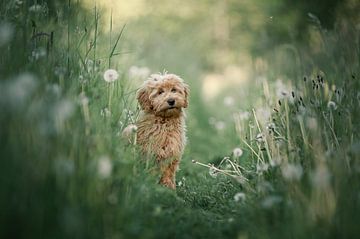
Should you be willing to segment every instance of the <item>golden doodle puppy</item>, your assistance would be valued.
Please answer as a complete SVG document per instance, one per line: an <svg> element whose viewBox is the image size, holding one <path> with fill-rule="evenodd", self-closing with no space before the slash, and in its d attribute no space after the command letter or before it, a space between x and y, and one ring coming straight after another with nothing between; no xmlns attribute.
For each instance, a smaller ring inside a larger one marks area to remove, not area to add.
<svg viewBox="0 0 360 239"><path fill-rule="evenodd" d="M160 170L161 176L159 183L172 189L176 189L175 174L182 156L186 142L185 129L185 115L184 108L187 108L188 104L189 88L179 76L172 74L163 73L165 74L153 74L144 83L137 93L137 99L142 110L137 123L137 144L139 144L143 153L155 157Z"/></svg>

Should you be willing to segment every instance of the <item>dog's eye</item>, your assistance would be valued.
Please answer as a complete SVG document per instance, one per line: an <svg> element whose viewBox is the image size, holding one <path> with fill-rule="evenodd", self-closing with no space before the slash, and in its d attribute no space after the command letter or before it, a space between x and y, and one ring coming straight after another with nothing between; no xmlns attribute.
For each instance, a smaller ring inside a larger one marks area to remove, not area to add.
<svg viewBox="0 0 360 239"><path fill-rule="evenodd" d="M178 91L174 88L170 91L173 93L177 92Z"/></svg>
<svg viewBox="0 0 360 239"><path fill-rule="evenodd" d="M165 92L162 90L161 89L158 93L158 95L160 95Z"/></svg>

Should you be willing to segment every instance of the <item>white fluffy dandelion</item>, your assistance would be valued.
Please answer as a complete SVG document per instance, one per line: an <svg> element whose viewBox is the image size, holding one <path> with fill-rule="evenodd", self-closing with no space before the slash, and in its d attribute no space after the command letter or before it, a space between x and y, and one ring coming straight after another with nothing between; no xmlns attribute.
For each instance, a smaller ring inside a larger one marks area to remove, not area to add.
<svg viewBox="0 0 360 239"><path fill-rule="evenodd" d="M264 199L261 203L261 205L262 207L267 209L271 208L277 204L281 203L282 202L282 198L280 196L272 195L273 196L269 196Z"/></svg>
<svg viewBox="0 0 360 239"><path fill-rule="evenodd" d="M233 150L233 154L235 158L238 158L242 156L243 152L241 148L236 148Z"/></svg>
<svg viewBox="0 0 360 239"><path fill-rule="evenodd" d="M110 83L116 81L118 79L119 75L117 71L113 69L109 69L105 71L103 76L105 81Z"/></svg>
<svg viewBox="0 0 360 239"><path fill-rule="evenodd" d="M101 178L107 178L111 175L113 166L111 161L109 157L107 156L101 156L98 163L98 173Z"/></svg>
<svg viewBox="0 0 360 239"><path fill-rule="evenodd" d="M331 109L336 110L337 108L337 106L335 102L333 101L329 101L327 105L328 108Z"/></svg>
<svg viewBox="0 0 360 239"><path fill-rule="evenodd" d="M127 138L128 137L129 137L134 134L135 134L138 128L137 127L135 124L131 124L127 126L122 132L122 136Z"/></svg>
<svg viewBox="0 0 360 239"><path fill-rule="evenodd" d="M224 105L228 107L233 106L235 102L234 98L230 96L226 96L223 101Z"/></svg>
<svg viewBox="0 0 360 239"><path fill-rule="evenodd" d="M301 165L292 164L288 164L283 167L282 168L282 174L284 178L285 179L289 181L297 181L301 179L303 173L303 169Z"/></svg>
<svg viewBox="0 0 360 239"><path fill-rule="evenodd" d="M234 197L234 201L237 202L241 202L245 201L246 197L245 193L241 192L239 192L235 194Z"/></svg>

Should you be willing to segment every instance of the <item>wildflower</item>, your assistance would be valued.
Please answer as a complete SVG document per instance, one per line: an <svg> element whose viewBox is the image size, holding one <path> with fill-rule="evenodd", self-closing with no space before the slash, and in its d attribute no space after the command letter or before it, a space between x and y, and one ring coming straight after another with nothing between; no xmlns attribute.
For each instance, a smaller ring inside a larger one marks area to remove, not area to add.
<svg viewBox="0 0 360 239"><path fill-rule="evenodd" d="M129 125L123 130L122 135L123 137L127 138L136 133L137 129L138 129L136 125L132 124Z"/></svg>
<svg viewBox="0 0 360 239"><path fill-rule="evenodd" d="M1 22L0 25L0 47L5 45L6 44L10 42L13 37L15 31L13 25L7 22Z"/></svg>
<svg viewBox="0 0 360 239"><path fill-rule="evenodd" d="M119 76L118 72L116 70L112 69L109 69L105 71L103 76L105 81L111 83L109 82L113 82L117 80Z"/></svg>
<svg viewBox="0 0 360 239"><path fill-rule="evenodd" d="M246 197L245 193L241 192L239 192L235 194L234 197L234 201L237 202L244 202L246 198Z"/></svg>
<svg viewBox="0 0 360 239"><path fill-rule="evenodd" d="M240 148L236 148L233 150L233 154L235 158L241 157L243 153L242 149Z"/></svg>
<svg viewBox="0 0 360 239"><path fill-rule="evenodd" d="M285 179L289 181L297 181L301 179L303 172L303 170L301 166L302 165L288 164L283 167L282 168L282 174Z"/></svg>
<svg viewBox="0 0 360 239"><path fill-rule="evenodd" d="M267 197L261 202L261 206L267 209L271 208L276 204L280 204L278 203L282 202L282 198L280 196L272 195Z"/></svg>
<svg viewBox="0 0 360 239"><path fill-rule="evenodd" d="M224 105L228 107L233 106L235 101L233 97L229 96L226 96L224 99L223 104L224 102Z"/></svg>
<svg viewBox="0 0 360 239"><path fill-rule="evenodd" d="M111 175L113 166L111 161L109 157L107 156L101 156L98 163L98 173L101 178L107 178Z"/></svg>
<svg viewBox="0 0 360 239"><path fill-rule="evenodd" d="M333 101L329 101L327 105L328 108L331 109L336 110L337 108L337 106L335 102Z"/></svg>

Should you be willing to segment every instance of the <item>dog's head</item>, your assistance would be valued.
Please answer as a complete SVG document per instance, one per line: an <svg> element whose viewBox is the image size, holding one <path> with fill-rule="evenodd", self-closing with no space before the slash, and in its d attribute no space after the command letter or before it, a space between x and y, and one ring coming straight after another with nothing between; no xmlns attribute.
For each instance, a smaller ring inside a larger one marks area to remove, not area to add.
<svg viewBox="0 0 360 239"><path fill-rule="evenodd" d="M145 112L149 113L166 118L167 117L176 117L181 115L182 109L188 107L188 102L189 88L179 76L172 74L153 74L147 79L139 90L137 95L137 99L141 107Z"/></svg>

